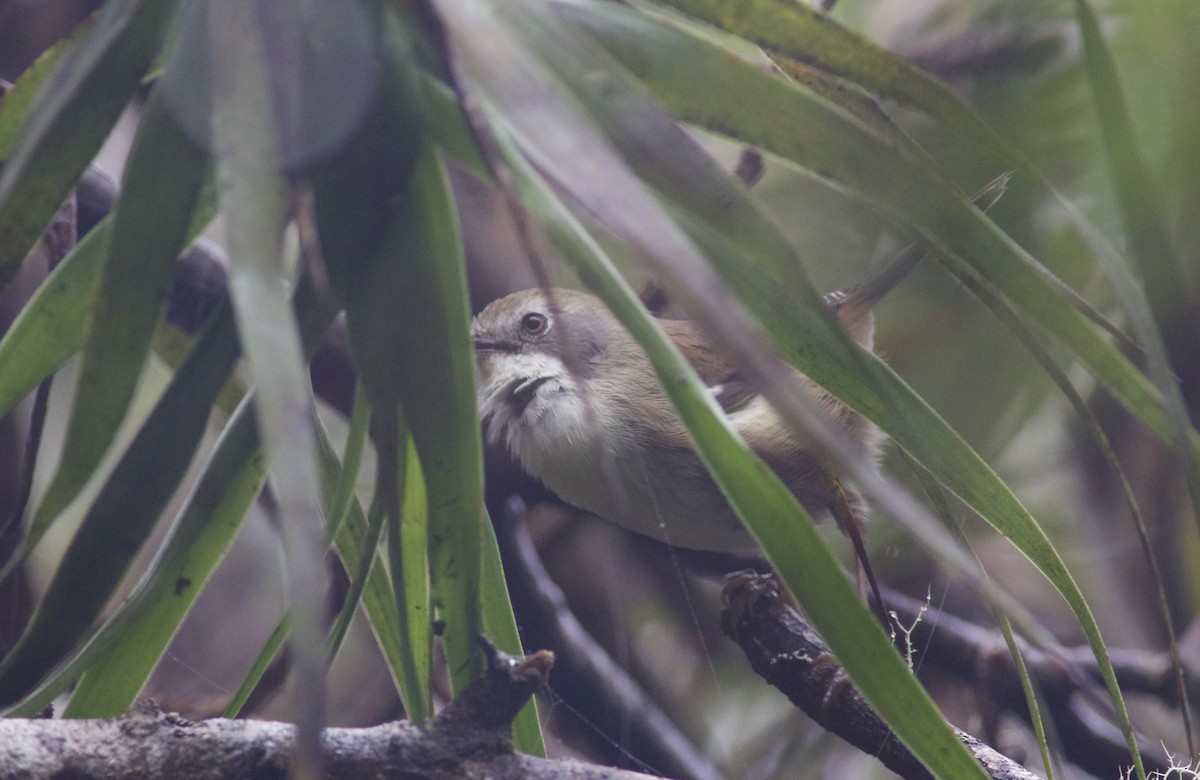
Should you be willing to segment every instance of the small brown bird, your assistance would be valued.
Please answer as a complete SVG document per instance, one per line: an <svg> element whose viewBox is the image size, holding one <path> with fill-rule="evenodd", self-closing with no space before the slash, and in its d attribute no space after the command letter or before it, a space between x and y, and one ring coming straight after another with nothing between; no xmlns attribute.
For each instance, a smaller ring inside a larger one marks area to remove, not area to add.
<svg viewBox="0 0 1200 780"><path fill-rule="evenodd" d="M503 442L524 468L567 502L634 531L683 548L738 553L756 553L754 542L708 473L642 351L606 307L592 295L568 290L525 290L492 302L475 319L471 329L479 367L478 400L490 443ZM733 362L713 345L695 322L663 319L658 323L708 386L742 438L782 480L804 507L817 516L832 514L850 537L878 598L857 527L867 514L863 501L825 470L803 436L790 429L762 397L739 376ZM825 300L848 333L862 346L873 349L873 306L917 265L927 251L914 245L893 257L878 274L861 285L827 295ZM867 459L876 459L881 435L872 424L803 377L809 391ZM1004 173L985 185L972 199L979 208L987 210L1003 195L1012 173Z"/></svg>
<svg viewBox="0 0 1200 780"><path fill-rule="evenodd" d="M503 442L528 473L537 478L567 502L634 531L683 548L752 554L757 548L702 463L642 350L598 298L580 292L525 290L493 302L476 317L471 330L479 366L479 403L489 442ZM806 440L784 424L768 403L741 379L729 358L714 347L695 322L660 319L659 324L706 383L740 435L809 511L820 516L830 513L850 524L866 515L863 503L824 470ZM869 459L875 457L879 435L873 425L806 379L809 391ZM871 290L858 288L826 298L853 337L869 349L872 344Z"/></svg>

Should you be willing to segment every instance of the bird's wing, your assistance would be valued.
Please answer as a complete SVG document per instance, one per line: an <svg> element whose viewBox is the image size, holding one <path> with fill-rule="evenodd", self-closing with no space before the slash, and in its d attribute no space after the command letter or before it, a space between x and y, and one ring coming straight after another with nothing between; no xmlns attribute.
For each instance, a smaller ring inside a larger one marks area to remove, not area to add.
<svg viewBox="0 0 1200 780"><path fill-rule="evenodd" d="M724 354L712 344L695 322L684 320L659 320L660 324L712 392L718 403L727 414L745 407L759 394Z"/></svg>

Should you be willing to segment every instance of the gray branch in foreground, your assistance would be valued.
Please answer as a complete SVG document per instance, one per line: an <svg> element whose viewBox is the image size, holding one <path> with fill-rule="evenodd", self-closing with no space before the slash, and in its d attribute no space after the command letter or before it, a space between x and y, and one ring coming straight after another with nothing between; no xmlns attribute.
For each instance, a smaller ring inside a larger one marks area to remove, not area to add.
<svg viewBox="0 0 1200 780"><path fill-rule="evenodd" d="M265 721L215 719L194 723L164 712L151 702L141 702L130 713L109 720L0 719L0 780L52 777L85 777L99 780L168 777L178 780L285 778L296 731L291 724ZM549 652L538 652L521 661L493 652L488 675L470 686L430 722L417 727L401 721L368 728L331 728L324 731L321 744L324 776L348 780L388 777L435 780L483 777L500 780L650 780L648 775L587 765L572 760L549 760L516 753L511 742L511 721L530 696L544 685L554 658Z"/></svg>

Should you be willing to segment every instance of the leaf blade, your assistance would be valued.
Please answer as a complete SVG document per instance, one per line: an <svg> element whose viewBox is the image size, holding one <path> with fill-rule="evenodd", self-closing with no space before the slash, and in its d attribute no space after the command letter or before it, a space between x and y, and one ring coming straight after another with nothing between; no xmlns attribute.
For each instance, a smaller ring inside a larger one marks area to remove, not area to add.
<svg viewBox="0 0 1200 780"><path fill-rule="evenodd" d="M177 0L124 0L106 5L95 24L78 44L70 57L28 113L22 134L0 174L0 288L7 282L107 136L157 52L163 29L175 8Z"/></svg>
<svg viewBox="0 0 1200 780"><path fill-rule="evenodd" d="M175 260L185 246L207 170L207 156L190 141L168 115L160 96L152 97L144 111L126 170L124 186L117 202L93 300L75 398L59 465L29 525L25 547L35 543L54 519L78 494L111 444L127 410L147 358L155 326L168 291ZM194 215L204 223L212 214ZM174 203L171 209L161 208L164 201Z"/></svg>

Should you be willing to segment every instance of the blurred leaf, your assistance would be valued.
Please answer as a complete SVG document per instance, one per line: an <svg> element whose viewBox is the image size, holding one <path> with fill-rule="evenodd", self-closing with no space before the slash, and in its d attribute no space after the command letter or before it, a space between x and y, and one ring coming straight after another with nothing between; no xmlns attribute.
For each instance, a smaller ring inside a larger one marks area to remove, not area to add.
<svg viewBox="0 0 1200 780"><path fill-rule="evenodd" d="M64 56L92 26L94 18L90 17L78 25L69 36L59 41L42 53L18 78L11 90L0 96L0 163L9 157L31 106L41 86L58 65Z"/></svg>
<svg viewBox="0 0 1200 780"><path fill-rule="evenodd" d="M112 216L105 218L75 246L35 291L0 341L0 363L6 367L0 374L0 413L6 413L37 387L38 383L58 369L82 347L88 333L89 317L97 291L99 279L112 229ZM187 234L187 242L193 240L209 223L215 202L214 193L205 187Z"/></svg>
<svg viewBox="0 0 1200 780"><path fill-rule="evenodd" d="M204 470L152 562L130 596L80 655L86 657L95 645L107 645L87 666L62 716L102 718L120 714L133 703L211 575L231 545L249 509L265 482L267 465L258 444L250 400L244 399L220 438Z"/></svg>
<svg viewBox="0 0 1200 780"><path fill-rule="evenodd" d="M1164 338L1177 343L1192 339L1200 326L1200 319L1195 315L1168 228L1165 199L1142 159L1117 73L1097 21L1087 0L1075 0L1086 66L1099 117L1099 125L1115 189L1132 246L1153 299L1159 304L1152 310L1142 295L1130 290L1117 290L1145 349L1151 376L1166 399L1171 422L1171 441L1182 459L1195 517L1200 522L1200 454L1188 442L1193 426L1163 343Z"/></svg>
<svg viewBox="0 0 1200 780"><path fill-rule="evenodd" d="M292 623L291 614L287 613L281 619L264 644L242 683L222 712L221 716L230 719L237 718L288 637Z"/></svg>
<svg viewBox="0 0 1200 780"><path fill-rule="evenodd" d="M0 364L5 368L0 374L0 412L7 414L45 378L53 373L81 348L86 337L88 317L95 294L111 226L111 217L103 220L73 248L38 288L0 341Z"/></svg>
<svg viewBox="0 0 1200 780"><path fill-rule="evenodd" d="M1076 0L1075 5L1081 31L1086 65L1099 116L1101 134L1128 233L1151 295L1159 305L1150 311L1158 323L1148 320L1146 298L1124 291L1124 305L1146 350L1150 373L1166 400L1173 427L1171 440L1181 459L1196 521L1200 521L1200 457L1188 440L1193 431L1189 413L1162 339L1176 344L1193 338L1200 324L1188 299L1189 290L1170 239L1165 201L1142 158L1115 68L1098 23L1087 0ZM1194 752L1191 723L1178 644L1162 576L1152 548L1148 532L1130 486L1113 450L1095 421L1087 423L1129 505L1155 587L1158 605L1166 632L1190 752Z"/></svg>
<svg viewBox="0 0 1200 780"><path fill-rule="evenodd" d="M120 712L132 703L238 531L251 502L259 491L266 467L252 409L244 400L231 418L203 472L172 525L158 553L130 595L91 640L33 694L12 710L14 714L34 714L84 670L90 670L69 705L77 715ZM314 353L335 314L325 302L319 301L311 285L302 283L295 295L295 309L307 355ZM213 315L222 321L208 325L210 330L221 327L236 353L237 345L228 306L223 306ZM173 382L190 381L188 363L196 358L190 354Z"/></svg>
<svg viewBox="0 0 1200 780"><path fill-rule="evenodd" d="M93 473L115 436L137 387L169 286L177 257L185 246L195 207L205 179L207 156L178 129L157 94L146 105L126 168L122 191L115 206L107 254L102 264L85 345L67 436L57 470L30 523L25 549L38 542L47 527L78 494ZM207 222L213 215L206 210L196 221ZM172 202L172 208L163 209L163 202Z"/></svg>
<svg viewBox="0 0 1200 780"><path fill-rule="evenodd" d="M353 529L344 532L342 521L353 506L358 518L361 522L361 511L353 492L358 466L353 453L356 447L360 458L365 440L365 400L356 393L353 417L357 418L357 426L352 421L345 464L340 463L323 426L317 427L323 480L322 489L326 499L327 522L324 539L327 548L339 536L344 538L353 533ZM364 539L353 542L357 549L346 554L357 562L353 566L347 565L344 556L343 563L352 584L326 645L328 662L332 663L345 636L351 620L357 610L376 555L382 518L370 520ZM292 624L290 613L285 613L263 646L243 681L223 712L224 717L233 718L238 716L287 638ZM348 491L342 492L346 485L350 486ZM364 550L369 557L360 556Z"/></svg>
<svg viewBox="0 0 1200 780"><path fill-rule="evenodd" d="M0 288L10 278L109 133L125 105L158 52L164 27L178 4L173 0L115 0L105 4L94 24L53 79L48 82L27 116L21 136L0 173Z"/></svg>
<svg viewBox="0 0 1200 780"><path fill-rule="evenodd" d="M663 386L721 488L744 521L858 687L887 720L897 734L938 777L986 777L981 768L956 739L932 701L910 673L857 594L811 519L779 480L746 446L733 430L708 390L639 302L635 294L597 244L517 155L509 155L524 202L545 225L555 244L646 351Z"/></svg>
<svg viewBox="0 0 1200 780"><path fill-rule="evenodd" d="M963 135L1006 157L1009 149L979 116L967 108L940 82L858 33L843 26L827 14L809 5L778 0L657 0L662 3L764 47L861 85L870 91L920 109L946 123ZM997 161L997 168L1005 165Z"/></svg>
<svg viewBox="0 0 1200 780"><path fill-rule="evenodd" d="M291 618L291 677L304 683L291 686L290 716L298 730L289 770L298 778L317 777L325 704L325 659L322 625L326 579L321 531L324 525L315 416L303 346L287 293L290 259L284 256L283 231L289 220L288 183L282 168L287 151L283 132L299 108L277 98L270 42L277 41L258 5L235 0L212 2L205 26L212 52L213 143L226 243L230 256L229 289L237 316L238 334L255 389L254 400L260 438L271 463L268 478L274 496L287 574L288 607ZM301 275L318 274L314 249L304 245L312 234L308 213L301 204L294 211L304 256L295 265Z"/></svg>
<svg viewBox="0 0 1200 780"><path fill-rule="evenodd" d="M451 157L473 175L484 180L491 177L455 94L446 83L427 77L423 80L423 105L428 136L435 142L443 153Z"/></svg>
<svg viewBox="0 0 1200 780"><path fill-rule="evenodd" d="M185 472L204 431L210 409L238 355L238 343L229 309L222 306L213 316L185 361L118 463L85 516L50 585L20 640L0 664L0 704L8 705L29 691L85 634L120 581Z"/></svg>

